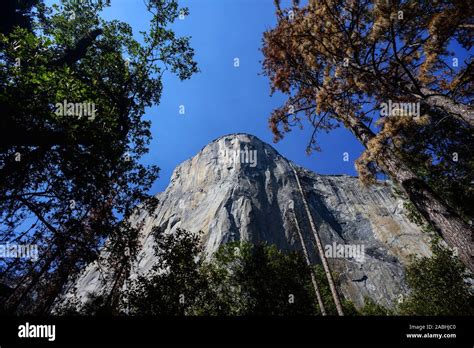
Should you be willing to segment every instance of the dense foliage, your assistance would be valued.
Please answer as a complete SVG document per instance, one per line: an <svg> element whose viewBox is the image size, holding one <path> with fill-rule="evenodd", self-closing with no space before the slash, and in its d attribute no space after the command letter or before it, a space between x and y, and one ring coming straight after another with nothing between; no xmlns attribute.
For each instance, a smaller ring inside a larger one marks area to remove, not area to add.
<svg viewBox="0 0 474 348"><path fill-rule="evenodd" d="M203 259L200 251L198 237L186 231L178 230L176 235L168 235L158 239L157 250L158 261L152 276L148 275L139 279L129 296L131 313L141 315L267 315L317 314L314 299L310 285L309 269L302 258L296 254L285 254L274 247L244 243L229 243L220 248L210 260Z"/></svg>
<svg viewBox="0 0 474 348"><path fill-rule="evenodd" d="M433 253L433 257L418 258L407 268L407 281L411 291L410 295L399 307L399 313L403 315L442 316L474 315L474 294L467 279L471 278L466 272L465 268L453 254L450 250L445 247L440 243L435 243L432 247Z"/></svg>
<svg viewBox="0 0 474 348"><path fill-rule="evenodd" d="M76 297L72 297L57 307L58 313L73 315L111 315L115 314L141 316L194 316L198 315L255 316L271 315L275 316L312 315L320 315L310 275L312 269L308 267L302 255L296 252L284 252L266 244L257 244L234 242L222 245L213 256L206 258L200 245L198 236L187 231L178 229L175 233L167 235L157 234L155 253L158 261L151 271L137 279L129 281L121 293L121 302L114 308L106 300L107 294L94 294L83 304ZM314 269L326 310L329 315L337 315L336 309L323 268L317 264ZM386 313L378 306L369 302L370 307L358 312L350 301L344 300L343 304L345 315L382 315ZM378 308L378 312L370 308Z"/></svg>
<svg viewBox="0 0 474 348"><path fill-rule="evenodd" d="M158 173L158 167L142 165L139 160L148 151L147 146L150 140L150 122L143 119L145 108L159 103L163 88L162 77L166 71L177 74L180 79L188 79L197 69L188 38L177 37L168 27L181 13L174 0L150 0L145 2L144 15L150 22L148 30L138 40L128 24L116 20L106 21L101 16L101 11L110 4L105 0L64 0L48 8L42 1L19 1L2 1L2 6L15 13L3 26L0 35L0 179L0 240L11 245L38 245L40 258L34 261L17 258L0 260L0 281L12 290L1 304L9 312L47 313L70 276L97 257L99 249L105 245L115 257L109 259L116 270L117 285L126 277L128 259L134 257L136 236L140 226L132 226L128 219L139 204L142 209L153 210L157 200L147 194ZM70 103L76 105L70 113L59 107ZM88 115L80 110L81 105L87 105Z"/></svg>
<svg viewBox="0 0 474 348"><path fill-rule="evenodd" d="M175 233L167 235L157 234L155 252L158 262L148 274L127 282L127 288L122 290L120 303L113 308L106 300L106 294L92 296L83 305L75 296L56 309L62 314L85 315L182 316L205 316L302 315L320 315L310 276L311 268L307 266L301 254L294 252L284 252L265 244L254 245L246 242L234 242L222 245L213 256L206 259L199 244L200 236L178 228ZM433 244L433 257L415 258L407 268L408 297L399 299L400 303L389 310L366 297L364 307L356 309L350 301L343 299L344 315L380 316L393 315L474 315L474 297L468 282L470 278L464 267L448 248L438 242ZM338 315L322 265L314 265L314 270L327 315Z"/></svg>

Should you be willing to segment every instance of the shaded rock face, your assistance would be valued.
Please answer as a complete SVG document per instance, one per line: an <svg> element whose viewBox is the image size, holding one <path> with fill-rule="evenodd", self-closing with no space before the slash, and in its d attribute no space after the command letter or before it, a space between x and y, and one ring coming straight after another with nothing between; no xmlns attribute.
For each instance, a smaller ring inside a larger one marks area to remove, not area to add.
<svg viewBox="0 0 474 348"><path fill-rule="evenodd" d="M250 135L244 134L235 134L222 137L209 144L194 157L184 162L176 168L166 191L158 195L160 202L154 215L150 216L144 212L134 218L134 223L144 223L140 239L142 245L137 264L133 267L135 274L146 274L157 261L153 251L154 237L151 229L157 225L166 233L173 233L178 227L197 233L204 232L202 241L209 257L224 243L237 240L275 244L283 250L303 250L296 229L296 220L299 224L313 264L320 262L309 221L290 161L283 157L269 145ZM399 298L408 291L404 282L404 266L409 263L411 255L426 256L430 255L429 239L417 226L410 222L404 213L403 202L395 198L388 183L373 186L368 188L362 187L357 178L347 176L319 175L294 165L299 177L312 215L326 251L331 269L339 276L341 293L358 307L363 306L365 297L385 306L393 306ZM104 287L99 284L100 275L96 264L90 264L74 285L80 297ZM337 254L336 248L353 247L364 254Z"/></svg>

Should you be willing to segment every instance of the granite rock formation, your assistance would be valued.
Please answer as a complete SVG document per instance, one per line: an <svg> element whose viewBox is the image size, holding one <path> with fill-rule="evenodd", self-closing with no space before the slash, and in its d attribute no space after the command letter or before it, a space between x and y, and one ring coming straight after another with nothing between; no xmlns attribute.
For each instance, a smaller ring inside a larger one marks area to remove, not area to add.
<svg viewBox="0 0 474 348"><path fill-rule="evenodd" d="M393 306L407 291L404 279L404 268L410 261L410 255L426 256L431 254L429 237L407 218L402 201L395 197L390 182L384 182L368 187L363 187L356 177L342 175L320 175L293 164L274 149L254 136L246 134L233 134L219 138L202 149L199 153L176 168L166 191L157 195L160 201L155 214L151 216L143 212L134 217L134 223L144 222L140 238L141 248L137 264L133 267L135 274L146 274L156 261L153 249L154 239L151 228L158 226L166 233L173 233L178 227L195 232L204 231L202 242L208 257L221 245L230 241L243 240L256 243L264 241L285 250L301 250L302 246L295 228L295 217L300 225L306 245L310 253L311 262L320 263L309 222L296 181L293 165L299 177L313 217L324 246L333 253L328 253L328 261L333 272L338 275L341 293L358 307L363 306L365 297L385 306ZM89 265L74 283L79 296L100 292L100 273L95 262ZM340 246L356 247L363 251L363 255L338 255L335 249Z"/></svg>

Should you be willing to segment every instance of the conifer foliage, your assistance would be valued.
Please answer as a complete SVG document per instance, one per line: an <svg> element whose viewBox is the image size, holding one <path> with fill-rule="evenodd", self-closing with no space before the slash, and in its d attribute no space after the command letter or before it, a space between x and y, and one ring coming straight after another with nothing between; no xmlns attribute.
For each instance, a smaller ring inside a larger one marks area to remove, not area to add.
<svg viewBox="0 0 474 348"><path fill-rule="evenodd" d="M295 0L291 8L282 8L280 1L276 1L277 26L263 34L264 73L270 78L272 92L280 91L289 96L287 102L268 118L276 142L295 126L308 126L314 129L307 150L320 150L317 140L318 131L329 131L344 125L361 143L366 149L355 164L362 181L367 184L375 181L378 173L383 172L399 185L407 197L423 217L458 253L463 263L473 272L474 263L471 251L473 210L462 203L473 200L474 160L473 149L474 109L472 105L473 85L473 61L472 57L474 5L472 1L454 0L450 1L346 0L309 0L304 6Z"/></svg>
<svg viewBox="0 0 474 348"><path fill-rule="evenodd" d="M158 174L158 167L142 165L139 160L148 151L147 146L151 138L150 122L143 119L145 108L159 102L162 94L162 76L167 71L174 73L181 79L187 79L198 70L188 38L176 36L169 26L181 13L175 0L150 0L145 2L144 12L148 11L150 23L141 40L136 39L129 24L115 20L106 22L100 14L111 3L106 0L64 0L49 7L40 0L32 1L1 1L9 20L1 23L0 41L0 239L4 244L37 246L38 259L7 258L0 260L0 282L8 289L0 304L9 313L47 314L70 277L96 258L103 245L114 257L109 259L115 271L114 289L118 289L128 273L128 263L134 256L139 226L132 226L128 221L137 206L152 211L157 201L147 193ZM115 292L107 300L113 304L116 299Z"/></svg>

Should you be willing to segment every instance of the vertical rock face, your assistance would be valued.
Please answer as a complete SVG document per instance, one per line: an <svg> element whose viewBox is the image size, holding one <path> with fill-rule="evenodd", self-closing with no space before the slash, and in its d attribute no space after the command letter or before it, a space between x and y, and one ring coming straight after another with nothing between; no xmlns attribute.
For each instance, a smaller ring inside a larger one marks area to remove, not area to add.
<svg viewBox="0 0 474 348"><path fill-rule="evenodd" d="M142 247L134 269L136 273L146 274L156 261L153 251L153 239L152 228L158 226L166 233L173 233L178 227L197 233L202 230L205 250L209 256L222 244L236 240L274 244L285 250L302 250L302 245L296 230L296 220L300 226L313 263L320 262L309 221L290 161L283 157L272 147L253 136L245 134L235 134L219 138L205 147L194 157L184 162L176 168L166 191L158 195L160 203L153 217L143 212L134 218L136 223L145 222L140 238ZM429 238L405 217L402 202L394 197L391 187L386 183L366 188L362 187L357 178L347 176L319 175L294 165L332 270L339 276L341 292L358 306L364 305L364 298L370 298L382 305L391 306L407 291L404 281L404 267L409 261L411 255L430 256ZM96 264L90 264L75 284L79 295L99 291L99 272Z"/></svg>

